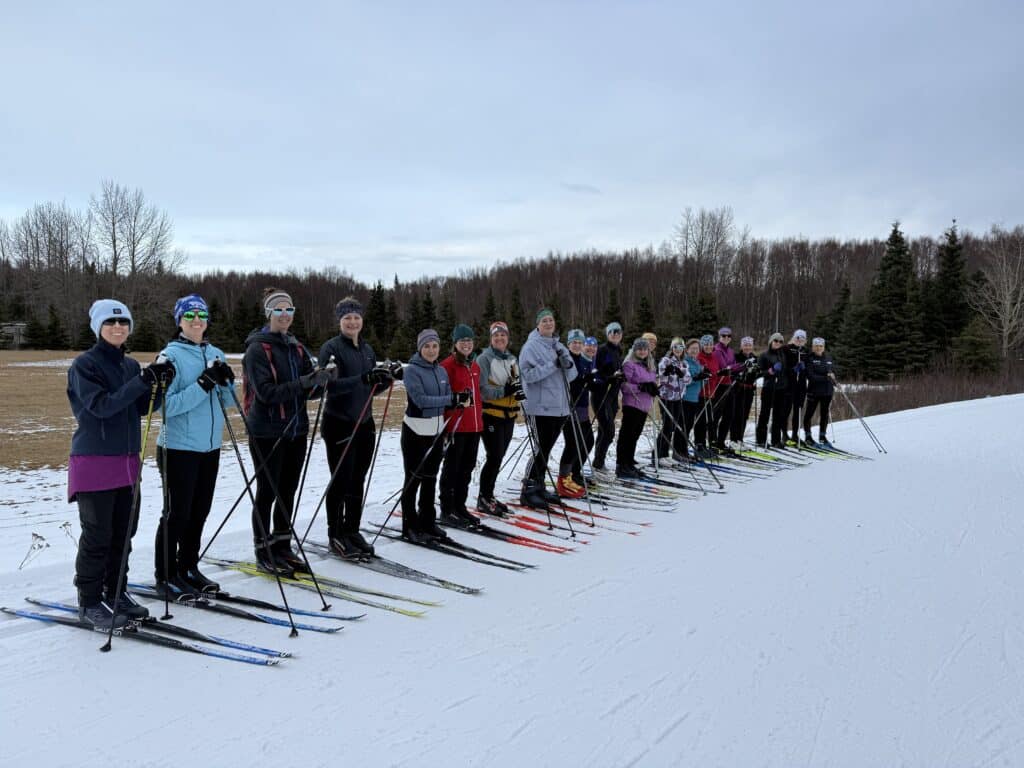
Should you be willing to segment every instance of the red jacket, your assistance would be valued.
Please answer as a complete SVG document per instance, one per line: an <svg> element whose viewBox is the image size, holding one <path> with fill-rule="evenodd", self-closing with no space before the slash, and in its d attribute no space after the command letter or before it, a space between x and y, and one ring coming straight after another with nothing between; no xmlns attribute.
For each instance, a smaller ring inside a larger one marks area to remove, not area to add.
<svg viewBox="0 0 1024 768"><path fill-rule="evenodd" d="M721 368L720 363L713 354L708 354L702 351L698 352L698 360L711 375L702 383L701 396L703 400L709 400L714 396L715 392L719 385L720 379L716 374Z"/></svg>
<svg viewBox="0 0 1024 768"><path fill-rule="evenodd" d="M464 412L456 430L461 433L478 433L483 431L482 416L482 400L480 386L480 369L475 361L467 363L458 361L454 353L439 363L445 370L448 376L452 392L456 394L469 388L472 393L471 403L464 408ZM451 432L455 431L455 423L459 418L456 409L445 409L445 419L451 417L448 423L447 431Z"/></svg>

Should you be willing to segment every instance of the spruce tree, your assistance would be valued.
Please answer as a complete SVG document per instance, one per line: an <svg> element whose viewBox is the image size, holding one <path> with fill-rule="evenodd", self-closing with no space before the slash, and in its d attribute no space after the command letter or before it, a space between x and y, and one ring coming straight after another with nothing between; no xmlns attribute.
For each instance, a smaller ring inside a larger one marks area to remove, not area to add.
<svg viewBox="0 0 1024 768"><path fill-rule="evenodd" d="M421 305L421 316L424 327L436 327L437 320L436 309L431 293L428 288L426 292Z"/></svg>
<svg viewBox="0 0 1024 768"><path fill-rule="evenodd" d="M453 302L449 294L445 292L442 302L440 312L437 321L436 329L442 340L450 340L451 336L456 324L458 323Z"/></svg>
<svg viewBox="0 0 1024 768"><path fill-rule="evenodd" d="M80 324L74 345L74 348L78 350L85 350L89 349L96 343L97 339L88 322Z"/></svg>
<svg viewBox="0 0 1024 768"><path fill-rule="evenodd" d="M637 333L642 333L654 330L655 324L655 320L653 311L650 301L646 295L640 297L633 319L632 327L636 329Z"/></svg>
<svg viewBox="0 0 1024 768"><path fill-rule="evenodd" d="M414 336L427 327L432 327L425 322L420 299L417 291L413 289L410 294L409 304L406 316L406 325L410 332Z"/></svg>
<svg viewBox="0 0 1024 768"><path fill-rule="evenodd" d="M514 285L511 292L508 315L506 319L510 332L511 339L509 344L514 344L517 349L525 342L531 327L526 320L520 292L518 285Z"/></svg>
<svg viewBox="0 0 1024 768"><path fill-rule="evenodd" d="M934 334L941 349L945 348L964 331L973 316L967 300L968 288L967 267L955 220L953 224L945 233L945 241L938 249L938 266L934 284L935 318L937 325Z"/></svg>
<svg viewBox="0 0 1024 768"><path fill-rule="evenodd" d="M613 286L609 288L608 298L603 317L603 324L605 327L612 322L618 322L623 325L623 320L622 309L619 302L617 287Z"/></svg>
<svg viewBox="0 0 1024 768"><path fill-rule="evenodd" d="M25 329L24 338L24 347L31 349L45 349L48 336L46 327L38 317L33 313L29 318Z"/></svg>
<svg viewBox="0 0 1024 768"><path fill-rule="evenodd" d="M483 321L488 325L494 321L502 319L499 315L494 294L492 289L489 285L485 301L484 314Z"/></svg>
<svg viewBox="0 0 1024 768"><path fill-rule="evenodd" d="M863 350L863 376L872 380L891 378L909 368L915 367L914 363L908 364L907 333L915 331L911 314L916 309L908 307L908 292L916 287L911 281L915 276L912 255L897 221L893 226L866 302L865 331L867 345ZM920 314L915 318L920 322Z"/></svg>
<svg viewBox="0 0 1024 768"><path fill-rule="evenodd" d="M972 374L992 373L999 370L1001 359L997 341L994 336L991 329L980 316L975 315L960 334L952 342L952 359L958 375L964 372Z"/></svg>
<svg viewBox="0 0 1024 768"><path fill-rule="evenodd" d="M234 344L234 338L229 315L223 309L217 299L213 299L208 303L209 311L209 320L207 332L207 338L209 342L226 352L234 351L238 349Z"/></svg>
<svg viewBox="0 0 1024 768"><path fill-rule="evenodd" d="M905 312L904 357L904 365L903 370L907 373L918 373L924 370L930 360L931 352L924 331L924 310L920 286L920 282L912 272L908 279L907 300Z"/></svg>
<svg viewBox="0 0 1024 768"><path fill-rule="evenodd" d="M69 342L62 323L57 313L55 306L51 304L48 308L48 321L46 331L46 346L48 349L61 350L68 349Z"/></svg>
<svg viewBox="0 0 1024 768"><path fill-rule="evenodd" d="M390 330L388 326L387 305L383 283L379 280L371 291L370 298L365 309L363 332L368 342L379 356L384 353L386 344L390 336Z"/></svg>
<svg viewBox="0 0 1024 768"><path fill-rule="evenodd" d="M699 337L706 334L716 335L721 323L716 300L713 294L706 290L702 290L691 302L684 318L684 326L693 337Z"/></svg>
<svg viewBox="0 0 1024 768"><path fill-rule="evenodd" d="M157 335L154 323L147 317L135 321L133 330L129 340L130 349L134 352L148 353L152 352L155 353L162 349L163 345L158 335Z"/></svg>

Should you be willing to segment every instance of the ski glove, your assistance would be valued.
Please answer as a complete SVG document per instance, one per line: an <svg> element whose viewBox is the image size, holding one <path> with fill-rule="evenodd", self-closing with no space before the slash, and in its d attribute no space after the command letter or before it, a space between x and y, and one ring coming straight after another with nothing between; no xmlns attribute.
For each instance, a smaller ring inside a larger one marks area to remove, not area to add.
<svg viewBox="0 0 1024 768"><path fill-rule="evenodd" d="M234 383L235 375L231 366L221 359L216 359L207 369L214 377L218 386L228 386Z"/></svg>
<svg viewBox="0 0 1024 768"><path fill-rule="evenodd" d="M781 372L783 368L782 362L776 362L771 368L772 371L777 374Z"/></svg>
<svg viewBox="0 0 1024 768"><path fill-rule="evenodd" d="M175 369L172 363L168 362L155 362L150 364L140 372L140 375L149 388L161 383L165 387L169 386L173 380L175 375Z"/></svg>
<svg viewBox="0 0 1024 768"><path fill-rule="evenodd" d="M659 394L659 390L657 384L653 382L643 382L638 385L638 389L642 392L648 394L652 396L656 396Z"/></svg>
<svg viewBox="0 0 1024 768"><path fill-rule="evenodd" d="M692 381L697 382L705 380L710 377L710 373L707 369L703 369L692 377Z"/></svg>
<svg viewBox="0 0 1024 768"><path fill-rule="evenodd" d="M794 368L794 372L799 375L805 368L805 366L803 362L799 362Z"/></svg>
<svg viewBox="0 0 1024 768"><path fill-rule="evenodd" d="M466 389L465 390L452 394L451 408L463 408L471 403L472 390Z"/></svg>
<svg viewBox="0 0 1024 768"><path fill-rule="evenodd" d="M509 379L509 381L505 384L504 389L504 396L512 396L522 388L518 379Z"/></svg>
<svg viewBox="0 0 1024 768"><path fill-rule="evenodd" d="M610 377L610 381L615 382L619 382L623 381L625 377L623 372L620 370L616 370Z"/></svg>
<svg viewBox="0 0 1024 768"><path fill-rule="evenodd" d="M513 396L517 402L521 402L525 400L527 396L522 388L520 388L513 392Z"/></svg>
<svg viewBox="0 0 1024 768"><path fill-rule="evenodd" d="M310 373L300 376L299 381L303 389L309 390L318 387L322 387L326 385L332 377L331 371L324 369L316 369Z"/></svg>
<svg viewBox="0 0 1024 768"><path fill-rule="evenodd" d="M401 381L404 376L404 369L401 363L397 361L395 361L387 368L391 376L396 380Z"/></svg>
<svg viewBox="0 0 1024 768"><path fill-rule="evenodd" d="M392 376L388 369L383 367L374 367L362 375L362 380L364 384L375 386L385 386L390 384L392 380Z"/></svg>
<svg viewBox="0 0 1024 768"><path fill-rule="evenodd" d="M205 392L209 393L216 387L218 383L211 364L211 366L206 368L201 375L197 378L197 382Z"/></svg>

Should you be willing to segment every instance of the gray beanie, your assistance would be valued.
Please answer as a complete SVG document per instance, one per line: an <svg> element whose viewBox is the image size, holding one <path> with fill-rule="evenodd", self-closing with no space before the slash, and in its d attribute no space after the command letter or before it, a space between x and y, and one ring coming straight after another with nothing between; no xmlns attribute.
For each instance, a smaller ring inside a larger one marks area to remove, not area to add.
<svg viewBox="0 0 1024 768"><path fill-rule="evenodd" d="M116 299L99 299L92 304L89 311L90 326L95 335L99 338L101 326L105 320L113 318L127 318L129 322L129 332L133 331L133 320L130 311L126 305Z"/></svg>
<svg viewBox="0 0 1024 768"><path fill-rule="evenodd" d="M416 344L417 352L426 344L430 342L435 342L440 344L440 337L437 331L431 328L423 330L418 334Z"/></svg>
<svg viewBox="0 0 1024 768"><path fill-rule="evenodd" d="M352 297L346 297L337 303L335 309L336 317L339 319L348 314L356 314L363 318L364 312L363 306L359 301Z"/></svg>
<svg viewBox="0 0 1024 768"><path fill-rule="evenodd" d="M714 338L711 334L706 334L700 337L700 342L701 346L714 345Z"/></svg>

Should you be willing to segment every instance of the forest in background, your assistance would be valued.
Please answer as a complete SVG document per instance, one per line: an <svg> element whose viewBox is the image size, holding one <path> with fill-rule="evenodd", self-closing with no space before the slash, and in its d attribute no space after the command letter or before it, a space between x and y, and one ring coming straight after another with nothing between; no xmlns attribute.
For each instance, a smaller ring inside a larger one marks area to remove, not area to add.
<svg viewBox="0 0 1024 768"><path fill-rule="evenodd" d="M561 333L578 326L602 340L604 324L614 319L624 324L627 340L652 329L664 343L673 336L699 336L727 323L738 336L753 335L759 350L774 329L788 335L797 327L825 337L848 377L881 381L954 366L976 373L1013 369L1024 345L1024 227L995 226L981 234L959 231L954 221L944 233L907 236L895 222L884 239L856 240L755 237L737 225L729 208L684 210L670 237L658 245L616 252L586 251L513 259L488 267L404 281L383 277L373 285L361 284L344 270L344 264L317 270L186 273L187 255L174 245L171 218L138 191L107 180L83 210L52 202L38 204L16 219L0 221L0 322L27 322L27 346L49 349L82 349L95 341L87 322L88 306L98 297L117 297L130 306L136 319L132 348L156 351L174 331L171 310L178 295L201 293L211 307L210 339L228 351L241 352L247 334L264 323L259 298L268 285L287 289L297 305L294 333L314 350L338 331L333 306L343 296L353 294L366 304L366 335L380 358L408 359L418 330L433 325L445 338L457 322L473 324L483 341L490 321L503 318L511 328L514 348L525 338L541 305L554 308Z"/></svg>

